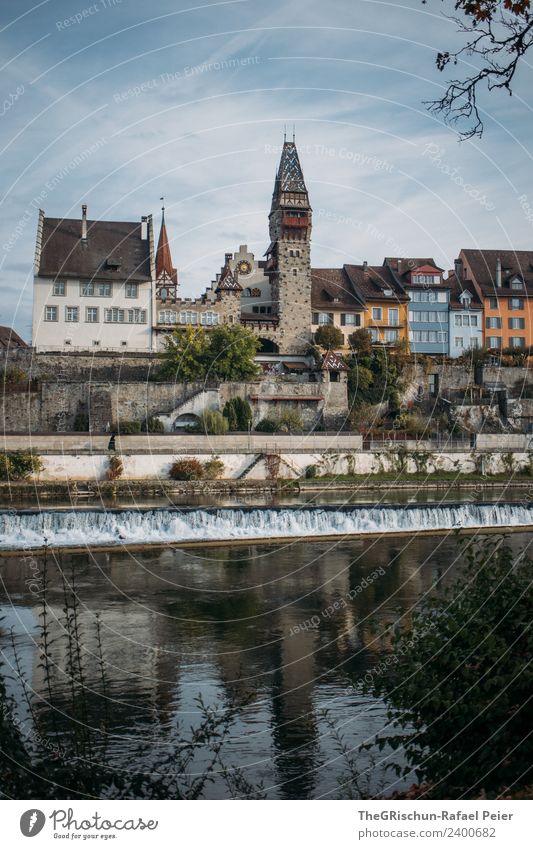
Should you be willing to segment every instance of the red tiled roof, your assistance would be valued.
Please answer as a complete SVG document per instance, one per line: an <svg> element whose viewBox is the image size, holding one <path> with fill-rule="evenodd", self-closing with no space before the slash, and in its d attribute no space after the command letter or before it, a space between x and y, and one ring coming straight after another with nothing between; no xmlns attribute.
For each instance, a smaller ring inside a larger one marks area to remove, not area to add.
<svg viewBox="0 0 533 849"><path fill-rule="evenodd" d="M172 280L173 282L177 283L177 270L173 267L170 248L169 244L164 215L163 213L156 255L156 278L159 279L165 276Z"/></svg>
<svg viewBox="0 0 533 849"><path fill-rule="evenodd" d="M474 285L472 281L464 281L460 282L457 278L454 272L450 272L447 282L450 286L450 309L455 310L464 309L464 306L460 299L461 292L468 292L471 296L470 309L477 310L482 310L482 304L479 298Z"/></svg>
<svg viewBox="0 0 533 849"><path fill-rule="evenodd" d="M341 309L359 310L364 308L364 302L356 295L351 281L344 268L312 268L311 272L312 286L312 294L311 298L312 308L316 310Z"/></svg>
<svg viewBox="0 0 533 849"><path fill-rule="evenodd" d="M533 297L533 251L483 250L463 249L461 253L469 267L475 280L484 296L489 297L520 297L520 291L511 289L510 284L511 280L517 276L522 277L525 286L521 296ZM496 283L496 270L498 258L500 259L502 268L502 288L497 288Z"/></svg>
<svg viewBox="0 0 533 849"><path fill-rule="evenodd" d="M408 297L390 269L386 266L345 265L344 268L351 280L355 290L364 301L382 301L388 298L393 302L407 302ZM391 296L386 295L384 291L393 291Z"/></svg>
<svg viewBox="0 0 533 849"><path fill-rule="evenodd" d="M4 326L0 326L0 349L5 350L21 347L27 348L28 346L26 342L10 327Z"/></svg>

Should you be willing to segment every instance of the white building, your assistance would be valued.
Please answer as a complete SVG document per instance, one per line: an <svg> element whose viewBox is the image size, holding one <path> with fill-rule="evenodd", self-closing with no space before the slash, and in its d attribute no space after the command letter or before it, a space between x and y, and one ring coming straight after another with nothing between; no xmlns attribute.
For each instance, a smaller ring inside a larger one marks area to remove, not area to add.
<svg viewBox="0 0 533 849"><path fill-rule="evenodd" d="M40 210L37 235L34 284L32 345L39 351L86 350L94 349L144 351L153 350L153 282L155 278L155 259L151 216L144 217L141 222L87 221L87 208L84 204L81 219L64 219L48 218Z"/></svg>
<svg viewBox="0 0 533 849"><path fill-rule="evenodd" d="M464 281L460 282L454 272L450 272L448 280L451 286L451 291L449 315L449 356L453 358L462 356L468 349L483 348L483 311L481 302L471 281Z"/></svg>

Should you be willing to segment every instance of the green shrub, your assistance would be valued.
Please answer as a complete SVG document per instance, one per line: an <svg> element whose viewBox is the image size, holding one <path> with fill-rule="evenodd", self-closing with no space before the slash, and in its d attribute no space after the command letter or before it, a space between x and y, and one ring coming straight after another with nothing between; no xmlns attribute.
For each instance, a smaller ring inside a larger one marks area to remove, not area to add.
<svg viewBox="0 0 533 849"><path fill-rule="evenodd" d="M385 663L386 672L365 677L368 689L376 696L384 697L388 708L388 731L376 738L380 749L387 745L402 752L402 764L397 764L397 773L406 775L415 768L417 780L428 784L427 798L449 799L493 797L531 784L533 777L533 737L531 733L531 712L528 706L533 688L533 671L531 667L533 603L531 592L533 561L520 554L517 558L501 538L489 542L469 543L462 553L464 572L449 586L430 596L424 595L412 615L394 629L391 655Z"/></svg>
<svg viewBox="0 0 533 849"><path fill-rule="evenodd" d="M281 413L278 422L278 429L283 432L290 433L296 431L301 431L303 428L303 421L301 413L297 410L286 410Z"/></svg>
<svg viewBox="0 0 533 849"><path fill-rule="evenodd" d="M28 377L27 373L20 368L16 366L12 366L5 369L3 376L3 380L6 384L13 385L19 385L28 382Z"/></svg>
<svg viewBox="0 0 533 849"><path fill-rule="evenodd" d="M76 414L73 425L73 430L77 432L89 432L89 417L87 413L80 413L82 412Z"/></svg>
<svg viewBox="0 0 533 849"><path fill-rule="evenodd" d="M225 464L219 459L221 458L215 456L209 460L204 463L203 468L204 472L204 476L208 479L215 480L222 477L224 473L225 469Z"/></svg>
<svg viewBox="0 0 533 849"><path fill-rule="evenodd" d="M279 422L272 418L267 417L259 421L255 426L255 431L260 432L270 433L274 433L279 431Z"/></svg>
<svg viewBox="0 0 533 849"><path fill-rule="evenodd" d="M236 397L227 401L224 407L223 412L224 417L228 420L229 431L247 431L251 425L252 419L252 412L249 402L240 397Z"/></svg>
<svg viewBox="0 0 533 849"><path fill-rule="evenodd" d="M147 433L165 433L164 423L157 417L150 416L146 419L143 419L141 423L141 431Z"/></svg>
<svg viewBox="0 0 533 849"><path fill-rule="evenodd" d="M228 429L228 420L218 411L206 410L199 416L199 424L193 429L197 432L212 435L221 435L227 433Z"/></svg>
<svg viewBox="0 0 533 849"><path fill-rule="evenodd" d="M317 466L315 465L310 465L306 467L304 474L305 479L313 479L317 477Z"/></svg>
<svg viewBox="0 0 533 849"><path fill-rule="evenodd" d="M170 478L174 480L181 481L201 480L204 476L204 468L200 462L195 458L186 458L184 459L174 461L169 471Z"/></svg>
<svg viewBox="0 0 533 849"><path fill-rule="evenodd" d="M39 455L31 451L21 451L5 453L0 453L0 480L6 481L11 480L15 481L20 480L24 480L41 471L44 467L41 459Z"/></svg>
<svg viewBox="0 0 533 849"><path fill-rule="evenodd" d="M121 435L136 434L141 433L141 424L139 421L131 420L120 420L120 421L116 429L116 432Z"/></svg>

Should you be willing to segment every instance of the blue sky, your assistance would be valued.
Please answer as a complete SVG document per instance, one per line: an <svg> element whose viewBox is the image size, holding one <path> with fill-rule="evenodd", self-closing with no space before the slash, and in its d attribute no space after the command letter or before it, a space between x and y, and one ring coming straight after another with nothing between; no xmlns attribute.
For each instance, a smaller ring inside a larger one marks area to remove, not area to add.
<svg viewBox="0 0 533 849"><path fill-rule="evenodd" d="M526 102L533 80L530 63L521 68L513 98L503 93L482 97L486 127L484 138L459 144L454 133L426 111L422 101L437 97L447 79L434 68L435 51L458 43L455 24L442 16L452 2L409 0L405 3L362 0L236 0L214 3L161 0L40 0L3 0L0 13L2 104L0 108L0 278L1 288L0 324L12 324L29 341L30 333L33 262L38 207L53 217L76 217L85 201L91 218L134 220L152 212L159 227L160 196L164 194L174 262L178 268L184 296L200 293L221 266L224 253L246 243L260 256L268 245L268 208L285 123L291 133L293 124L314 212L313 265L325 267L354 262L380 263L385 255L431 255L446 269L462 247L532 248L533 236L532 106Z"/></svg>

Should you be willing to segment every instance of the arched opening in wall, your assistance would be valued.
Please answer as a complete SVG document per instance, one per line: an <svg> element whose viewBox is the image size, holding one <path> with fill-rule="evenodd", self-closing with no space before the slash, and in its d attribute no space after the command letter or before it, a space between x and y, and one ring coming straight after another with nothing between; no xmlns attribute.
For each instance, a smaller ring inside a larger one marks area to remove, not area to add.
<svg viewBox="0 0 533 849"><path fill-rule="evenodd" d="M275 354L279 353L279 349L278 345L271 340L264 338L259 339L261 346L258 353L275 353Z"/></svg>
<svg viewBox="0 0 533 849"><path fill-rule="evenodd" d="M174 421L172 427L173 431L182 431L187 428L192 427L198 426L200 421L198 416L194 414L190 413L186 413L177 417Z"/></svg>

